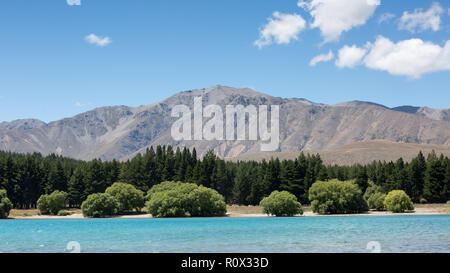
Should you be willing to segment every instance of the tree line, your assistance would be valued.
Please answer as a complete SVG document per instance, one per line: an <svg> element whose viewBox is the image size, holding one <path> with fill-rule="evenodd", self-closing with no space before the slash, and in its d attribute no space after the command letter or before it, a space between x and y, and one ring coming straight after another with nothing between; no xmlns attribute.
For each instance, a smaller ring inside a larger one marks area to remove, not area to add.
<svg viewBox="0 0 450 273"><path fill-rule="evenodd" d="M371 180L385 193L395 190L404 190L414 202L429 203L445 202L450 199L450 159L442 155L438 156L434 151L425 157L421 152L410 162L406 162L401 158L394 162L376 161L366 165L356 164L352 166L325 165L318 154L314 155L301 153L293 160L284 160L274 159L261 161L235 162L225 161L216 156L213 151L208 151L202 158L198 158L195 148L193 150L176 148L175 150L170 146L157 146L155 151L152 146L143 154L138 154L130 160L122 162L116 160L104 161L97 159L89 161L76 160L52 154L45 157L39 153L27 154L0 152L0 189L5 189L10 200L15 208L35 208L40 195L49 194L57 190L67 192L70 207L78 207L90 194L103 192L115 182L122 182L131 184L141 191L145 192L163 181L180 181L193 183L217 190L229 204L257 205L265 197L275 190L287 191L295 195L302 204L309 204L308 194L313 182L337 179L342 181L354 180L364 194Z"/></svg>

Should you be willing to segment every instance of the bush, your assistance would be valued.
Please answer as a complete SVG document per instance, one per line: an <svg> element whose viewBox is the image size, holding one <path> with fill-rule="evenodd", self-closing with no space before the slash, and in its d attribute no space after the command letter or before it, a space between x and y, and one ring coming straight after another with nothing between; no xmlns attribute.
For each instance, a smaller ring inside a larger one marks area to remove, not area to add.
<svg viewBox="0 0 450 273"><path fill-rule="evenodd" d="M376 194L371 195L371 196L367 201L369 208L372 209L379 211L383 211L384 209L384 203L383 203L386 196L386 194L379 192L374 193Z"/></svg>
<svg viewBox="0 0 450 273"><path fill-rule="evenodd" d="M37 206L41 213L42 214L50 214L57 215L59 211L65 208L66 207L66 203L68 196L66 192L56 190L49 195L45 194L40 197L37 202Z"/></svg>
<svg viewBox="0 0 450 273"><path fill-rule="evenodd" d="M361 191L357 185L349 181L344 182L336 180L331 180L327 182L322 182L320 181L313 184L309 190L309 199L311 202L311 207L314 212L321 214L337 214L358 213L368 211L367 202L363 199Z"/></svg>
<svg viewBox="0 0 450 273"><path fill-rule="evenodd" d="M429 202L424 198L423 197L419 199L421 200L419 201L421 204L425 204Z"/></svg>
<svg viewBox="0 0 450 273"><path fill-rule="evenodd" d="M144 193L136 188L130 184L117 182L111 186L106 189L105 193L109 194L115 198L118 203L118 213L122 213L126 211L130 211L134 209L138 212L141 208L145 206Z"/></svg>
<svg viewBox="0 0 450 273"><path fill-rule="evenodd" d="M105 193L96 193L88 196L86 200L81 205L82 212L85 217L92 217L96 218L112 216L117 215L118 211L118 202L114 197L109 194Z"/></svg>
<svg viewBox="0 0 450 273"><path fill-rule="evenodd" d="M49 196L48 194L44 194L42 195L41 195L37 202L37 207L41 214L50 214L49 201Z"/></svg>
<svg viewBox="0 0 450 273"><path fill-rule="evenodd" d="M159 184L155 185L147 192L146 199L150 200L155 193L168 191L172 190L176 188L181 192L186 193L190 193L188 192L192 191L198 187L196 184L188 183L176 182L170 181L166 181Z"/></svg>
<svg viewBox="0 0 450 273"><path fill-rule="evenodd" d="M381 192L382 192L382 188L374 183L375 182L369 181L369 185L364 194L364 200L368 201L370 197L376 193Z"/></svg>
<svg viewBox="0 0 450 273"><path fill-rule="evenodd" d="M269 215L282 216L293 216L297 214L304 214L300 203L298 202L296 196L286 191L278 192L280 191L273 191L269 196L264 198L260 203L260 205L263 209L263 212Z"/></svg>
<svg viewBox="0 0 450 273"><path fill-rule="evenodd" d="M71 214L69 212L64 210L60 210L57 215L58 216L67 216Z"/></svg>
<svg viewBox="0 0 450 273"><path fill-rule="evenodd" d="M0 219L6 219L9 215L9 213L13 206L11 201L8 199L6 190L0 190Z"/></svg>
<svg viewBox="0 0 450 273"><path fill-rule="evenodd" d="M147 199L149 199L146 204L147 212L152 214L153 217L202 217L223 216L226 212L226 205L223 197L215 190L189 183L173 182L164 182L152 187L147 194Z"/></svg>
<svg viewBox="0 0 450 273"><path fill-rule="evenodd" d="M403 212L406 210L414 210L414 207L412 202L409 196L402 190L394 190L390 192L389 192L384 201L384 206L386 210L391 211L396 213Z"/></svg>

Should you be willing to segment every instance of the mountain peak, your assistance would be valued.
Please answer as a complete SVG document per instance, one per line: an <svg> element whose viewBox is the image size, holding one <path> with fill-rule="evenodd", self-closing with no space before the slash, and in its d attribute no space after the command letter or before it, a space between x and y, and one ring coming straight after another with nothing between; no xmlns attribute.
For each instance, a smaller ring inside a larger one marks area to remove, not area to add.
<svg viewBox="0 0 450 273"><path fill-rule="evenodd" d="M387 109L389 108L385 106L380 104L366 101L352 100L354 101L343 102L333 105L336 106L344 106L348 107L357 106L367 105L372 106L377 106L382 107Z"/></svg>
<svg viewBox="0 0 450 273"><path fill-rule="evenodd" d="M17 130L28 130L36 128L39 128L47 125L46 123L42 121L37 119L33 119L29 118L30 119L22 119L14 120L10 122L1 122L0 125L0 129Z"/></svg>

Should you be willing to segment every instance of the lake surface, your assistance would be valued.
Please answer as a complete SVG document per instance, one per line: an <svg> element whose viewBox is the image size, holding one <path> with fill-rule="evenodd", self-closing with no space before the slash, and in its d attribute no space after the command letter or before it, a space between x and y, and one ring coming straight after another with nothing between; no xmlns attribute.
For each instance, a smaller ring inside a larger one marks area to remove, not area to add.
<svg viewBox="0 0 450 273"><path fill-rule="evenodd" d="M354 216L332 217L256 218L201 218L179 219L80 219L36 220L0 220L0 252L69 252L66 245L72 241L78 242L81 252L226 252L370 252L367 248L368 244L380 248L381 252L450 252L450 215L437 215L435 216Z"/></svg>

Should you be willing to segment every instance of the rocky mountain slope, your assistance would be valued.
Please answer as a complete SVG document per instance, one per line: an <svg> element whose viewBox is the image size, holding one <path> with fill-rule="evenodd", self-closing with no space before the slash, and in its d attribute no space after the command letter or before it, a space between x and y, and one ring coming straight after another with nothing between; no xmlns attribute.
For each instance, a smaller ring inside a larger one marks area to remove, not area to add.
<svg viewBox="0 0 450 273"><path fill-rule="evenodd" d="M423 144L450 145L450 132L449 109L439 109L421 108L414 110L404 108L392 109L377 104L357 101L330 105L314 103L304 99L274 97L246 88L234 88L222 86L181 92L158 103L137 107L118 106L98 108L72 117L48 123L31 119L0 123L0 149L18 152L40 152L44 154L54 153L80 159L100 158L106 160L116 159L123 160L129 158L153 145L163 144L190 148L195 147L200 155L212 148L221 157L234 157L245 154L254 154L260 152L260 141L196 141L192 140L176 141L171 137L171 127L176 118L171 117L171 110L175 105L183 104L193 108L194 97L203 96L203 105L216 104L225 109L225 105L280 105L280 144L278 152L294 152L304 150L325 150L360 141L381 140L396 142Z"/></svg>

